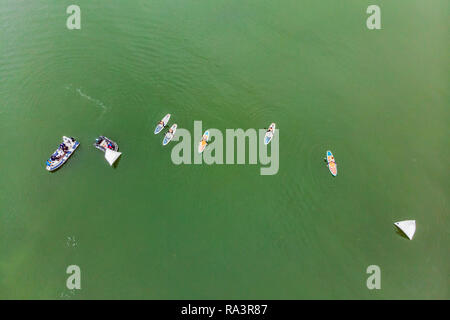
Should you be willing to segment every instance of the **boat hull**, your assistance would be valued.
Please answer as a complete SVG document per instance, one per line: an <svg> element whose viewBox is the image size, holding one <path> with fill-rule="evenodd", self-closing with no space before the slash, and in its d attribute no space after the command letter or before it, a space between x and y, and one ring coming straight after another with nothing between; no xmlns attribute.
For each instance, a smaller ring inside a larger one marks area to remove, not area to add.
<svg viewBox="0 0 450 320"><path fill-rule="evenodd" d="M117 152L119 149L118 144L112 140L104 136L99 136L94 144L95 147L100 150L104 152L106 151L105 143L108 144L108 143L112 144L113 148L111 149L110 147L109 149Z"/></svg>
<svg viewBox="0 0 450 320"><path fill-rule="evenodd" d="M75 141L74 145L66 152L62 158L57 161L55 161L47 160L47 164L46 169L47 170L51 172L56 170L60 168L72 155L76 149L77 149L80 144L78 141ZM58 149L57 149L54 154L58 153Z"/></svg>

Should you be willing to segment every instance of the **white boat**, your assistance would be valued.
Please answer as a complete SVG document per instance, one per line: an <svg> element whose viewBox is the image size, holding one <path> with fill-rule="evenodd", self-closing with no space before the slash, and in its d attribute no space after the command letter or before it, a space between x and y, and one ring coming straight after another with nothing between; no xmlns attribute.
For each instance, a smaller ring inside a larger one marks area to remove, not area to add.
<svg viewBox="0 0 450 320"><path fill-rule="evenodd" d="M115 161L119 158L122 153L120 152L115 151L110 149L106 149L105 154L105 158L111 166L113 165Z"/></svg>
<svg viewBox="0 0 450 320"><path fill-rule="evenodd" d="M63 140L59 147L46 162L46 169L49 171L54 171L59 168L64 164L77 148L81 144L72 137L68 138L70 137L63 136L62 140Z"/></svg>
<svg viewBox="0 0 450 320"><path fill-rule="evenodd" d="M100 150L104 152L105 152L106 149L111 149L114 151L118 151L119 149L117 143L110 139L104 136L99 136L96 140L94 144L95 147Z"/></svg>
<svg viewBox="0 0 450 320"><path fill-rule="evenodd" d="M396 222L393 224L398 228L399 228L411 241L413 237L416 230L416 227L415 220L406 220L402 221Z"/></svg>

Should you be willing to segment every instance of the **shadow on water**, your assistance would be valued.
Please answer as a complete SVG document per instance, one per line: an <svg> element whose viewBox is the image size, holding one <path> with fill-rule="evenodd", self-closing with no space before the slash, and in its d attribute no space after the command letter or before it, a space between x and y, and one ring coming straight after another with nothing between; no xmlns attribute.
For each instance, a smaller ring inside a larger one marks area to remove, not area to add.
<svg viewBox="0 0 450 320"><path fill-rule="evenodd" d="M408 241L409 239L402 230L398 228L398 227L394 225L394 228L397 234L402 237L407 239Z"/></svg>
<svg viewBox="0 0 450 320"><path fill-rule="evenodd" d="M113 163L112 167L115 169L116 169L118 165L122 158L122 155L120 155L120 157Z"/></svg>

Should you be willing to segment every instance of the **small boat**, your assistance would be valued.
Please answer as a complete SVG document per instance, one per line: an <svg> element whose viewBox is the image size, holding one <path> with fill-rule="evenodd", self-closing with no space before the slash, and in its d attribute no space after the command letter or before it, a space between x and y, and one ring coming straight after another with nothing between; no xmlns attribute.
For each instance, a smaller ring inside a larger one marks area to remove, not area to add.
<svg viewBox="0 0 450 320"><path fill-rule="evenodd" d="M119 148L117 143L110 139L104 136L99 136L96 140L94 144L95 147L100 150L104 152L105 152L105 158L111 166L113 165L115 161L119 158L122 153L118 152Z"/></svg>
<svg viewBox="0 0 450 320"><path fill-rule="evenodd" d="M68 159L78 147L80 143L72 137L68 137L64 136L62 138L63 141L58 148L46 162L46 169L49 171L54 171L61 167Z"/></svg>
<svg viewBox="0 0 450 320"><path fill-rule="evenodd" d="M210 135L208 130L203 134L201 142L199 144L198 148L198 152L201 153L203 152L207 145L207 141L209 140L209 135Z"/></svg>
<svg viewBox="0 0 450 320"><path fill-rule="evenodd" d="M177 124L175 124L171 126L170 130L166 133L162 143L164 146L168 144L171 141L174 136L176 132L177 126Z"/></svg>
<svg viewBox="0 0 450 320"><path fill-rule="evenodd" d="M166 126L170 119L171 115L169 114L167 114L157 125L155 129L154 134L157 134Z"/></svg>
<svg viewBox="0 0 450 320"><path fill-rule="evenodd" d="M335 159L331 151L327 151L326 155L327 155L326 161L327 159L327 165L332 175L335 176L337 175L337 165L335 161Z"/></svg>
<svg viewBox="0 0 450 320"><path fill-rule="evenodd" d="M265 145L269 144L272 139L274 135L276 126L275 123L272 123L269 127L265 134L264 143Z"/></svg>
<svg viewBox="0 0 450 320"><path fill-rule="evenodd" d="M396 222L393 224L398 228L399 228L411 241L413 237L416 230L416 227L415 220L406 220L402 221Z"/></svg>
<svg viewBox="0 0 450 320"><path fill-rule="evenodd" d="M96 140L94 144L95 147L100 150L104 152L108 149L115 151L118 151L119 149L117 143L110 139L104 136L99 136Z"/></svg>

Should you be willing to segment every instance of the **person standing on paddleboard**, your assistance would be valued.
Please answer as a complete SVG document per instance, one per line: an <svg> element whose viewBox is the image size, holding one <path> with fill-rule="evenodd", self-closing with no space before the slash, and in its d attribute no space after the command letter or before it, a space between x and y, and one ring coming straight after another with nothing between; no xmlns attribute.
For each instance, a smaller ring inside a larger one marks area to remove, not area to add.
<svg viewBox="0 0 450 320"><path fill-rule="evenodd" d="M207 145L208 145L207 140L206 141L203 137L201 143L202 145L202 147L203 145L205 149Z"/></svg>

